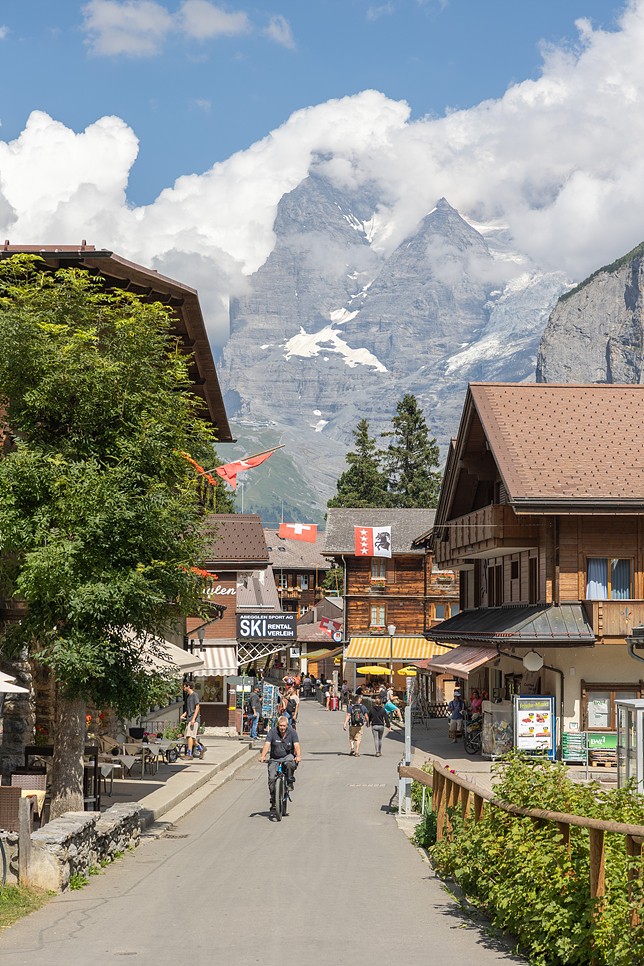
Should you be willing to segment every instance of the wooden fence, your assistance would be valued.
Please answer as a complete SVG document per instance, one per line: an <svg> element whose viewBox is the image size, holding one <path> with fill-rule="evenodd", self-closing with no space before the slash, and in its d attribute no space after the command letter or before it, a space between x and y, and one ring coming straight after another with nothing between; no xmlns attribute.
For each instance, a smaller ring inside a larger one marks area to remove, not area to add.
<svg viewBox="0 0 644 966"><path fill-rule="evenodd" d="M562 846L570 852L570 830L572 826L587 829L589 834L590 856L590 878L589 887L591 899L600 899L605 893L605 833L614 833L624 836L626 853L631 858L641 858L644 839L644 826L616 822L540 809L532 809L510 804L495 797L493 793L451 770L443 760L432 756L428 756L434 768L431 774L413 766L399 765L399 777L411 779L432 788L431 806L436 815L437 840L450 837L452 828L451 817L453 809L460 808L464 820L478 822L484 817L486 808L497 809L518 817L530 819L539 824L547 823L556 826L562 837ZM632 893L632 880L636 878L636 870L632 862L629 869L629 901ZM636 925L639 921L637 913L633 911L631 924Z"/></svg>

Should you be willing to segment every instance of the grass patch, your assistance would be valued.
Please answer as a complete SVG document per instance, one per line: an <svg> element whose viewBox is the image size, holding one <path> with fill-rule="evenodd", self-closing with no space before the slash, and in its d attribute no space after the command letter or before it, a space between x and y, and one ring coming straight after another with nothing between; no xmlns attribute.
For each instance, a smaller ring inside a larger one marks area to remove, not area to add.
<svg viewBox="0 0 644 966"><path fill-rule="evenodd" d="M15 886L0 887L0 931L13 923L44 905L53 894L29 889L25 887Z"/></svg>

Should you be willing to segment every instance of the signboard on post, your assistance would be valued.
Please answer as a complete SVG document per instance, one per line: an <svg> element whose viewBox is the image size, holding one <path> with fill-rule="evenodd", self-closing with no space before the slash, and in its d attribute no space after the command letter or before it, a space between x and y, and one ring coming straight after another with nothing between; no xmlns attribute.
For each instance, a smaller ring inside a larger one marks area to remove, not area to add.
<svg viewBox="0 0 644 966"><path fill-rule="evenodd" d="M248 641L264 641L277 639L296 640L297 636L297 613L250 613L237 615L237 639Z"/></svg>
<svg viewBox="0 0 644 966"><path fill-rule="evenodd" d="M544 753L554 761L556 757L556 729L555 700L553 696L528 696L514 695L514 729L515 747L519 750Z"/></svg>

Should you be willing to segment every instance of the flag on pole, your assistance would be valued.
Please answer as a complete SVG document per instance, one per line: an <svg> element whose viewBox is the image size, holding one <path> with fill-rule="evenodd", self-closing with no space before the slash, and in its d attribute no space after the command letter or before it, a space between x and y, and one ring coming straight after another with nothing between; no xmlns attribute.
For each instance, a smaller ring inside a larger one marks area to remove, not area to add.
<svg viewBox="0 0 644 966"><path fill-rule="evenodd" d="M317 536L317 525L309 525L290 523L281 523L279 527L278 536L283 539L287 539L303 541L315 544Z"/></svg>
<svg viewBox="0 0 644 966"><path fill-rule="evenodd" d="M276 447L271 450L217 467L213 470L234 489L236 489L237 483L237 474L258 466L270 457L275 451L282 447Z"/></svg>
<svg viewBox="0 0 644 966"><path fill-rule="evenodd" d="M331 638L337 632L341 632L342 628L342 623L326 617L322 617L319 624L320 628L326 632Z"/></svg>
<svg viewBox="0 0 644 966"><path fill-rule="evenodd" d="M392 545L391 540L391 527L354 527L355 555L359 557L362 556L392 557L391 549Z"/></svg>

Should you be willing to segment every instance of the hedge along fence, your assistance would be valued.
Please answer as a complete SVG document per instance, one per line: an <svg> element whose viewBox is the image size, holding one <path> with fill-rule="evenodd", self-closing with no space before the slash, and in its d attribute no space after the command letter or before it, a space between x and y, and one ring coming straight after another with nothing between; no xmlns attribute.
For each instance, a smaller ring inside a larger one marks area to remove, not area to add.
<svg viewBox="0 0 644 966"><path fill-rule="evenodd" d="M625 966L644 961L644 920L641 846L644 841L644 799L629 790L603 793L598 786L584 787L571 783L562 766L510 761L495 794L450 769L442 760L432 757L433 773L401 765L400 776L432 788L431 805L436 827L436 843L430 850L437 871L455 879L469 898L492 918L494 924L515 934L537 966L587 966L591 962L607 966ZM565 803L591 815L534 807L535 801ZM607 811L638 820L638 824L593 816ZM529 803L515 805L510 798Z"/></svg>

